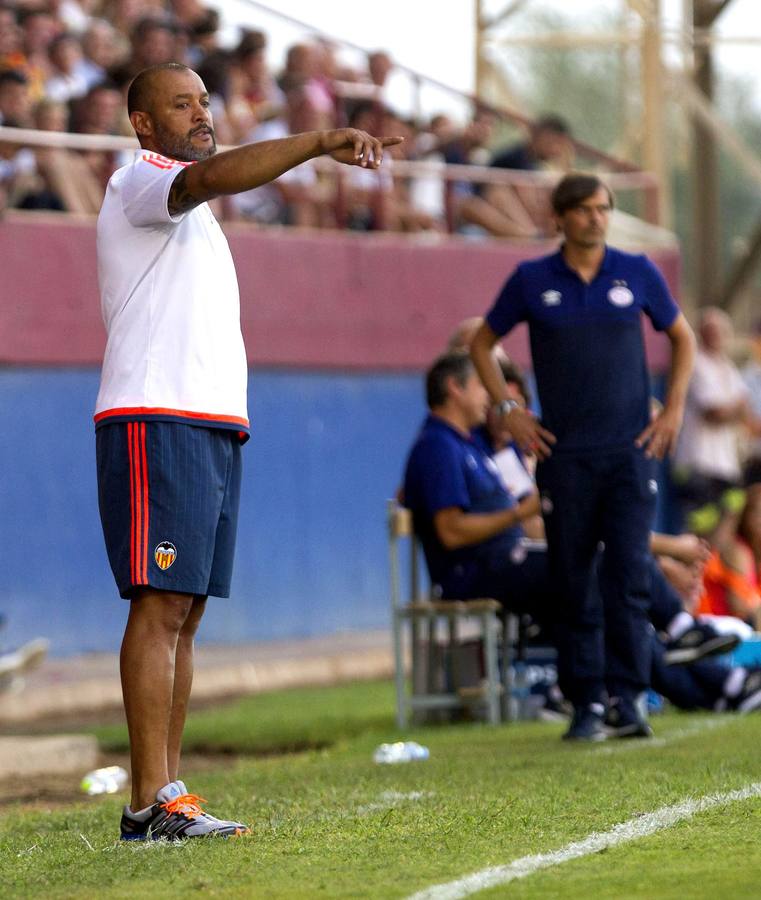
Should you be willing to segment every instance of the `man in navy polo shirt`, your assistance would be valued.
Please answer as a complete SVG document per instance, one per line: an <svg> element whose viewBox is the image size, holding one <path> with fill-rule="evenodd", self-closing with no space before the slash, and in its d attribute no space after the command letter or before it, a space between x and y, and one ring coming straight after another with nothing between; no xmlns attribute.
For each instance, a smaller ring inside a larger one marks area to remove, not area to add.
<svg viewBox="0 0 761 900"><path fill-rule="evenodd" d="M440 587L446 599L464 599L485 596L496 598L517 611L531 611L536 615L549 606L550 589L545 560L527 551L521 543L523 531L519 524L537 513L540 505L535 494L519 504L506 489L492 459L471 436L472 429L484 423L489 398L466 351L448 352L434 362L426 377L427 402L430 410L407 460L404 484L404 504L412 511L415 530L421 541L432 582Z"/></svg>
<svg viewBox="0 0 761 900"><path fill-rule="evenodd" d="M679 432L694 355L694 336L655 266L645 257L632 255L608 247L605 241L613 199L610 190L595 176L575 174L563 178L551 196L557 226L565 240L559 252L520 264L506 283L470 346L474 363L494 403L498 405L518 445L540 457L537 474L547 535L550 567L557 598L556 621L560 688L576 709L567 739L601 740L606 701L615 697L619 713L636 724L640 717L636 700L649 684L650 667L648 545L657 488L653 461L672 451ZM521 321L528 322L532 356L542 414L541 422L507 398L504 379L490 352L497 341ZM641 328L642 312L671 340L672 355L668 394L661 413L651 418L650 387ZM606 547L600 579L602 598L590 589L599 542Z"/></svg>

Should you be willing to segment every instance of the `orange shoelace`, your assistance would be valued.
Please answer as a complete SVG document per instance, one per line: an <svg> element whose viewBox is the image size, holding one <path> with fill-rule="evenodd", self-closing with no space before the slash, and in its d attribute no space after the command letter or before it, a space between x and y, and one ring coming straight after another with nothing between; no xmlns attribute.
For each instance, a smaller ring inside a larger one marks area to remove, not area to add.
<svg viewBox="0 0 761 900"><path fill-rule="evenodd" d="M170 801L161 805L169 813L180 814L192 819L203 813L203 811L200 806L201 803L207 802L205 799L193 794L186 793L181 795Z"/></svg>

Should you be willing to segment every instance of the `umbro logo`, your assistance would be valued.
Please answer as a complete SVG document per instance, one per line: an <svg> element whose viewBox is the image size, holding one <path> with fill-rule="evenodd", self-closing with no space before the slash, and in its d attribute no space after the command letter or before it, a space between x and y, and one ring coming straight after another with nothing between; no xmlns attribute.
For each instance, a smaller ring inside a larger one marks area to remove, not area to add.
<svg viewBox="0 0 761 900"><path fill-rule="evenodd" d="M556 306L560 304L562 299L562 295L559 291L550 289L552 290L547 290L541 294L541 300L545 306Z"/></svg>

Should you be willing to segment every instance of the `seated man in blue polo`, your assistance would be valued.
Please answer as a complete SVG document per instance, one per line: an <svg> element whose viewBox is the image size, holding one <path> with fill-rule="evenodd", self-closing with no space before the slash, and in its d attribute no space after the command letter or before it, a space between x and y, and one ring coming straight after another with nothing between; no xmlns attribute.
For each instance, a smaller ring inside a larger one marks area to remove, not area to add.
<svg viewBox="0 0 761 900"><path fill-rule="evenodd" d="M466 352L450 352L437 359L427 374L426 390L429 413L408 457L404 485L404 503L412 512L415 530L422 543L431 579L447 600L493 596L509 608L541 616L549 604L549 582L544 554L534 555L521 544L524 533L520 523L536 515L539 509L536 493L520 503L506 490L494 461L471 436L472 430L484 422L489 399Z"/></svg>

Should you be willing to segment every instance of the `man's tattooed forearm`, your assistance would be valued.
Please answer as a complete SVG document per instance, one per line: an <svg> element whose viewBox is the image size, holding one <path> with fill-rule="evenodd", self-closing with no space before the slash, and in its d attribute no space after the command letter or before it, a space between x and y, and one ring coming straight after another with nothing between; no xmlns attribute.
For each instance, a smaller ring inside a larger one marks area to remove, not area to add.
<svg viewBox="0 0 761 900"><path fill-rule="evenodd" d="M168 197L168 210L171 215L178 215L188 211L199 205L203 200L193 195L186 185L187 177L187 169L183 169L173 181Z"/></svg>

